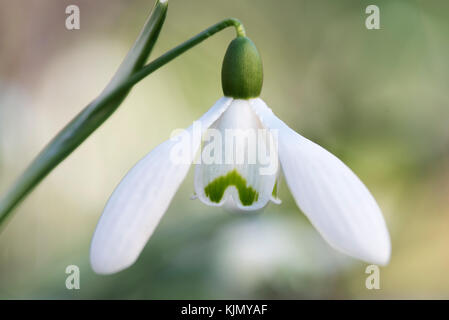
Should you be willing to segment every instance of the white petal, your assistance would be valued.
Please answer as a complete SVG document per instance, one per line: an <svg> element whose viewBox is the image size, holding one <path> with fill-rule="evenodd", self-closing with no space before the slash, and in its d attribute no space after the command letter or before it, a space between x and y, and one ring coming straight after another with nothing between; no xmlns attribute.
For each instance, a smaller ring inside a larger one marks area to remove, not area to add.
<svg viewBox="0 0 449 320"><path fill-rule="evenodd" d="M229 209L240 211L248 211L262 209L273 197L273 190L279 169L277 153L273 138L261 123L251 108L247 100L234 100L226 111L211 127L207 132L202 152L201 163L196 165L195 172L195 191L198 198L205 204L213 206L224 206Z"/></svg>
<svg viewBox="0 0 449 320"><path fill-rule="evenodd" d="M170 139L156 147L133 167L122 180L111 196L99 221L92 240L90 255L92 267L96 273L107 274L117 272L133 264L139 255L170 203L179 186L185 177L193 159L194 152L198 150L200 145L200 139L196 141L186 139L182 141ZM211 109L200 118L201 130L204 131L224 112L231 102L232 98L221 98ZM170 158L172 149L179 146L181 142L185 148L192 148L193 152L188 157L187 161L177 163ZM191 125L185 133L192 134L194 130Z"/></svg>
<svg viewBox="0 0 449 320"><path fill-rule="evenodd" d="M297 204L308 217L314 226L331 245L347 254L368 262L384 265L389 261L391 249L390 240L386 225L381 212L376 202L368 190L353 172L337 158L321 147L295 132L273 114L272 110L259 98L250 100L254 110L266 127L279 130L279 156L284 176Z"/></svg>

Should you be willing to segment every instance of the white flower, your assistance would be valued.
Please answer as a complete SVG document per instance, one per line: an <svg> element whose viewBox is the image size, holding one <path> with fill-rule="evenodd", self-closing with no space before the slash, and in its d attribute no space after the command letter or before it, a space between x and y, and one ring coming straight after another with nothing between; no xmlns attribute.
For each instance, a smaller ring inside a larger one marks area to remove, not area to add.
<svg viewBox="0 0 449 320"><path fill-rule="evenodd" d="M240 70L253 75L249 67L261 68L261 64L247 63L233 57L232 62L238 61L238 68L233 64L233 80L223 79L225 95L231 95L219 99L213 107L199 119L202 137L210 127L223 134L227 129L256 131L266 129L271 132L257 141L257 148L251 150L251 142L245 142L241 145L248 155L243 162L236 161L237 155L233 154L230 161L199 162L195 169L195 194L203 203L213 206L225 205L235 210L259 210L270 202L280 203L276 194L278 177L281 170L297 204L328 243L342 252L365 261L383 265L388 263L390 255L390 244L389 235L381 212L376 202L368 190L352 171L334 156L318 145L301 136L276 117L262 99L250 97L260 93L262 82L250 83L251 78L237 74ZM170 139L159 145L133 167L114 191L105 208L94 235L91 247L91 265L97 273L107 274L120 271L134 263L162 217L183 180L201 147L201 139ZM258 158L253 164L248 156L260 149L268 150L274 158L268 164L273 170L263 171L265 167ZM190 150L187 161L177 162L172 160L173 150L181 146ZM225 159L230 138L225 135L224 143L214 150L214 160ZM230 44L230 48L238 41L255 46L240 36ZM256 48L238 47L248 60L248 51ZM194 135L194 125L185 130L188 135ZM271 144L273 137L272 132L277 134L275 148ZM223 69L230 67L226 63L229 51L228 47ZM202 157L209 151L206 146L202 151ZM248 92L249 97L241 98Z"/></svg>

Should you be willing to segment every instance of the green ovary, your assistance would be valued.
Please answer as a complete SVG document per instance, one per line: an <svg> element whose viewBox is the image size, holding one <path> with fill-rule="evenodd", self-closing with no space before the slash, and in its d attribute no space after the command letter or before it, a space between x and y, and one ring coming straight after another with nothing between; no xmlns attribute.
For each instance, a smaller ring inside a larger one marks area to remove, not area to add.
<svg viewBox="0 0 449 320"><path fill-rule="evenodd" d="M241 203L245 206L249 206L258 200L259 194L257 191L250 186L247 186L246 180L234 169L223 176L218 177L211 182L206 186L204 190L206 195L212 202L219 203L223 197L224 193L229 186L235 186L238 191L239 196Z"/></svg>

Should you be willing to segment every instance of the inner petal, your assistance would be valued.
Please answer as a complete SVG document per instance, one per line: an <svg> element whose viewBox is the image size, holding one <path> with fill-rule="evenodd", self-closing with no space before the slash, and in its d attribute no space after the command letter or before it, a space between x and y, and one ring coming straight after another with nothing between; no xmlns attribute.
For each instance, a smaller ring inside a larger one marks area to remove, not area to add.
<svg viewBox="0 0 449 320"><path fill-rule="evenodd" d="M275 188L279 168L275 142L272 136L263 126L246 100L234 100L225 113L213 124L205 135L201 153L200 163L195 166L195 193L201 201L209 205L216 206L226 205L243 210L256 210L265 206L269 201L274 199L273 193Z"/></svg>

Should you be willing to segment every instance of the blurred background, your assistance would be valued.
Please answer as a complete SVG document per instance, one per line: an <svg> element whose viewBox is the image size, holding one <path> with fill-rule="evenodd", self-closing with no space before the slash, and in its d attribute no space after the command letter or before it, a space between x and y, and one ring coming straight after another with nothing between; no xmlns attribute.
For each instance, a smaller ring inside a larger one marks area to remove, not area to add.
<svg viewBox="0 0 449 320"><path fill-rule="evenodd" d="M237 299L244 298L346 298L357 299L388 298L449 298L449 170L449 74L448 1L366 1L171 0L166 22L151 58L155 57L223 18L236 17L244 22L248 35L258 47L263 59L265 76L262 97L289 126L334 153L353 169L373 193L384 213L392 239L392 257L389 265L380 270L380 290L367 290L365 286L367 264L340 254L328 246L296 206L285 184L280 185L281 206L270 204L261 214L237 215L189 199L194 190L191 171L136 264L115 276L100 276L93 273L88 262L90 240L104 205L115 186L136 161L169 136L173 129L186 127L205 112L222 94L220 80L221 63L227 46L234 36L234 29L221 32L140 82L113 116L41 183L19 207L0 234L0 299L179 298ZM54 135L103 89L132 45L153 5L153 0L63 0L0 0L0 194L6 189ZM81 29L70 31L65 28L65 7L71 4L79 5L81 13ZM371 3L380 7L381 30L367 30L365 9ZM80 267L81 290L67 290L65 268L73 264Z"/></svg>

